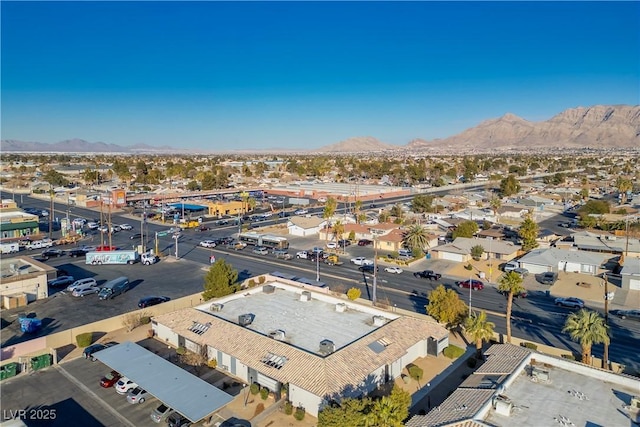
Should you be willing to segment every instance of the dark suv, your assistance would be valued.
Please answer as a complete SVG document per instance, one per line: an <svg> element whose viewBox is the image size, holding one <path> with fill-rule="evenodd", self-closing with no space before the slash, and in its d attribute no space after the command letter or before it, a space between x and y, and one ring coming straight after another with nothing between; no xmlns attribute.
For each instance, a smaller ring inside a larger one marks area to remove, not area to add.
<svg viewBox="0 0 640 427"><path fill-rule="evenodd" d="M425 270L423 271L414 273L414 277L432 280L440 280L442 276L442 275L431 270Z"/></svg>
<svg viewBox="0 0 640 427"><path fill-rule="evenodd" d="M557 278L557 273L551 272L544 272L540 277L540 283L548 285L552 285L556 282Z"/></svg>
<svg viewBox="0 0 640 427"><path fill-rule="evenodd" d="M376 267L374 269L374 265L368 264L358 267L360 268L358 269L364 273L374 273L374 270L377 271L380 269Z"/></svg>
<svg viewBox="0 0 640 427"><path fill-rule="evenodd" d="M365 246L372 245L374 241L366 239L362 239L358 241L358 246Z"/></svg>
<svg viewBox="0 0 640 427"><path fill-rule="evenodd" d="M187 427L191 425L191 422L180 414L176 412L173 412L167 419L167 425L170 427Z"/></svg>

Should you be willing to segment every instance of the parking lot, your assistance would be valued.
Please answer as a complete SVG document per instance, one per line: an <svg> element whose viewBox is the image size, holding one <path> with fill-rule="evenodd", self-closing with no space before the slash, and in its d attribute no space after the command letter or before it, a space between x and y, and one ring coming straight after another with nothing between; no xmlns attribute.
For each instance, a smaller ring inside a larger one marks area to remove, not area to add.
<svg viewBox="0 0 640 427"><path fill-rule="evenodd" d="M27 410L21 417L30 426L129 426L133 427L158 426L150 418L150 413L161 403L152 396L140 404L129 404L125 395L118 394L113 387L105 389L99 385L100 379L112 369L98 361L94 362L83 358L77 358L60 365L37 371L30 375L2 381L2 394L3 420L15 417L16 411ZM221 371L205 368L198 373L201 378L209 383L219 386L223 382L234 384L234 380L225 376ZM140 344L157 354L179 365L171 355L175 352L166 348L162 343L152 339L144 339ZM238 395L243 388L237 383L223 390L229 394ZM193 372L193 367L182 366Z"/></svg>

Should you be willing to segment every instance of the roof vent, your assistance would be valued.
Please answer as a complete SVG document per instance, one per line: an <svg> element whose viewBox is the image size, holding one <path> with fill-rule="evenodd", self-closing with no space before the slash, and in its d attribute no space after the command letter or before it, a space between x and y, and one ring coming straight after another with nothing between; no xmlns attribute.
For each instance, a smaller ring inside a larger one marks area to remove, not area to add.
<svg viewBox="0 0 640 427"><path fill-rule="evenodd" d="M373 325L376 326L382 326L386 323L386 319L382 316L378 315L374 315L376 316L373 316Z"/></svg>
<svg viewBox="0 0 640 427"><path fill-rule="evenodd" d="M273 294L275 291L275 286L271 285L267 285L263 286L263 292L267 294Z"/></svg>
<svg viewBox="0 0 640 427"><path fill-rule="evenodd" d="M238 324L241 326L247 326L251 324L254 316L251 314L242 314L238 316Z"/></svg>
<svg viewBox="0 0 640 427"><path fill-rule="evenodd" d="M269 335L272 338L276 340L282 341L284 340L286 336L285 331L281 329L277 329L277 330L270 332Z"/></svg>
<svg viewBox="0 0 640 427"><path fill-rule="evenodd" d="M311 299L311 292L307 291L303 291L300 296L300 301L310 301Z"/></svg>
<svg viewBox="0 0 640 427"><path fill-rule="evenodd" d="M335 307L336 312L345 312L347 308L347 305L344 303L337 303Z"/></svg>
<svg viewBox="0 0 640 427"><path fill-rule="evenodd" d="M319 352L324 355L332 354L335 350L335 345L331 340L325 339L320 342Z"/></svg>
<svg viewBox="0 0 640 427"><path fill-rule="evenodd" d="M505 416L510 416L513 408L513 404L511 400L507 397L503 395L497 395L493 400L493 405L495 410L497 414Z"/></svg>
<svg viewBox="0 0 640 427"><path fill-rule="evenodd" d="M210 306L210 311L214 312L218 312L222 310L223 306L222 304L218 303L212 303Z"/></svg>

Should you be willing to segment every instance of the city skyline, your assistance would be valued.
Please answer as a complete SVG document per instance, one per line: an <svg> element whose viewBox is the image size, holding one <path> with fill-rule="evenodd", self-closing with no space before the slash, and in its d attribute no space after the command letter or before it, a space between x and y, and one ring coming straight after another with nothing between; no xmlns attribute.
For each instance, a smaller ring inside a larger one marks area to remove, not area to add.
<svg viewBox="0 0 640 427"><path fill-rule="evenodd" d="M52 143L73 138L130 146L136 144L207 150L288 148L292 150L318 148L354 137L372 136L388 144L403 145L415 138L428 140L452 136L485 120L512 113L531 121L544 121L567 108L620 104L637 105L640 69L640 5L635 2L598 3L594 2L403 2L236 2L2 2L2 138Z"/></svg>

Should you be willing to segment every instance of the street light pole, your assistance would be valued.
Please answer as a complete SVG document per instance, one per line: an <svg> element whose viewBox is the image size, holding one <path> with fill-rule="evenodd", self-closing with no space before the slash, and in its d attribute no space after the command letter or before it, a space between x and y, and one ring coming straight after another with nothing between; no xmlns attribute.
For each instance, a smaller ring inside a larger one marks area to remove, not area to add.
<svg viewBox="0 0 640 427"><path fill-rule="evenodd" d="M377 262L377 257L378 241L377 234L374 233L374 255L373 282L372 299L372 303L375 305L377 302L377 267L378 269Z"/></svg>
<svg viewBox="0 0 640 427"><path fill-rule="evenodd" d="M320 253L318 252L315 253L316 257L316 281L320 281L319 263Z"/></svg>
<svg viewBox="0 0 640 427"><path fill-rule="evenodd" d="M603 274L604 288L604 301L605 299L604 306L604 315L605 327L608 327L608 303L610 299L614 299L611 297L614 295L610 295L608 291L608 282L606 273ZM607 342L604 343L604 348L602 364L602 368L608 370L609 368L609 356L608 354L609 346Z"/></svg>
<svg viewBox="0 0 640 427"><path fill-rule="evenodd" d="M175 240L175 258L178 259L178 242L179 234L177 233L173 236Z"/></svg>

